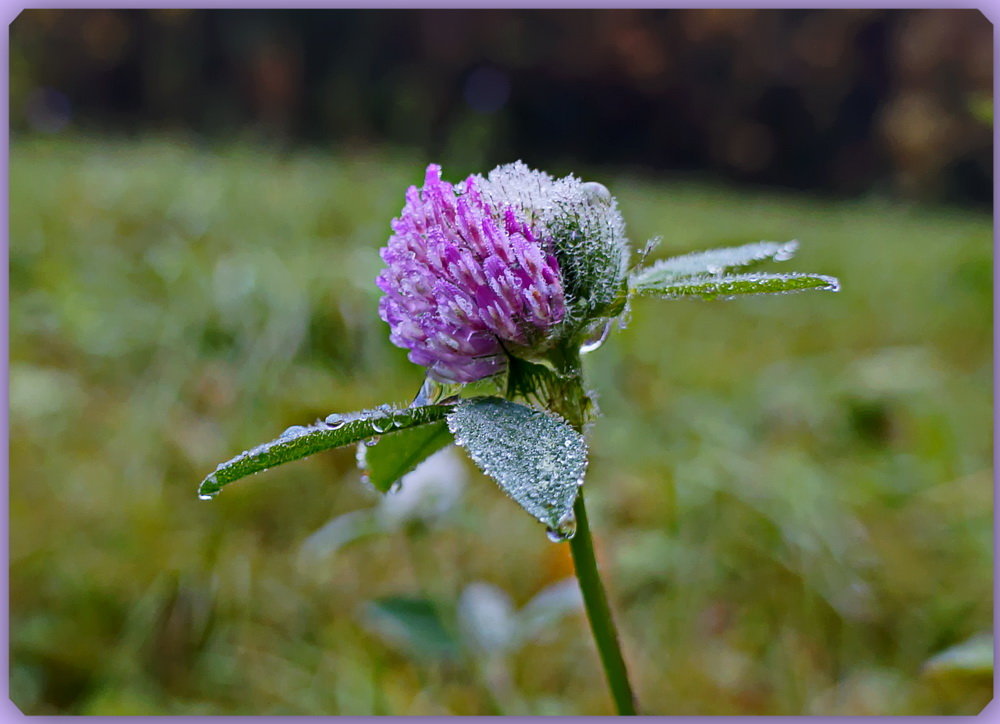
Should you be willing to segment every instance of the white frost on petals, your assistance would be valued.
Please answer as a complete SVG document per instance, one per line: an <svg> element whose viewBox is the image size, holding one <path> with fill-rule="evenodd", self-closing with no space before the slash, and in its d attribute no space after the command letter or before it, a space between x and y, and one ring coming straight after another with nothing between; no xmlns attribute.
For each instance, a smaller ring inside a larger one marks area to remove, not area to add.
<svg viewBox="0 0 1000 724"><path fill-rule="evenodd" d="M485 177L476 177L476 187L488 203L496 208L512 207L519 218L530 224L538 236L552 239L554 253L558 260L567 297L567 314L562 326L570 331L606 308L618 297L625 279L629 262L629 247L622 218L615 199L603 185L593 182L584 182L572 175L556 179L546 173L531 169L520 161L497 167Z"/></svg>

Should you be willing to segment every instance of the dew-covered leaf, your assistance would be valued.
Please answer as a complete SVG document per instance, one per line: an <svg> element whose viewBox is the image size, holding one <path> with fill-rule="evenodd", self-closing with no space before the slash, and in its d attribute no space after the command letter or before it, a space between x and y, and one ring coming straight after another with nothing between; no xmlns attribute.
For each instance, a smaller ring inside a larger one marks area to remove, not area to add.
<svg viewBox="0 0 1000 724"><path fill-rule="evenodd" d="M587 447L583 435L554 415L498 398L477 398L459 401L446 420L457 444L464 447L479 468L495 480L509 496L530 514L551 528L560 528L571 515L573 505L587 465Z"/></svg>
<svg viewBox="0 0 1000 724"><path fill-rule="evenodd" d="M782 261L790 259L798 248L798 242L793 240L788 242L777 242L763 241L740 246L715 249L691 253L658 261L648 267L639 270L633 274L630 280L630 286L637 291L652 288L658 288L665 284L704 275L717 275L741 269L745 269L766 261Z"/></svg>
<svg viewBox="0 0 1000 724"><path fill-rule="evenodd" d="M793 273L778 274L770 273L748 273L746 274L706 277L696 277L681 281L667 282L654 286L638 287L634 289L636 293L670 299L690 297L700 297L704 299L727 299L739 296L779 293L791 293L812 290L839 291L839 281L833 277L819 274Z"/></svg>
<svg viewBox="0 0 1000 724"><path fill-rule="evenodd" d="M358 462L369 482L380 492L387 492L393 484L431 455L450 443L453 439L445 421L440 421L403 430L395 434L386 436L376 445L372 447L365 445L359 447Z"/></svg>
<svg viewBox="0 0 1000 724"><path fill-rule="evenodd" d="M440 421L452 408L446 405L431 405L401 409L392 408L386 405L377 409L345 414L332 414L323 421L309 426L292 426L276 439L245 451L232 459L219 465L216 470L205 478L199 487L198 493L203 499L213 497L226 485L254 473L328 449L347 445L381 435L392 435L404 430Z"/></svg>
<svg viewBox="0 0 1000 724"><path fill-rule="evenodd" d="M386 641L402 648L414 656L427 659L448 659L457 655L459 648L458 640L445 624L437 608L428 599L393 596L377 599L368 603L364 609L365 618L369 626Z"/></svg>

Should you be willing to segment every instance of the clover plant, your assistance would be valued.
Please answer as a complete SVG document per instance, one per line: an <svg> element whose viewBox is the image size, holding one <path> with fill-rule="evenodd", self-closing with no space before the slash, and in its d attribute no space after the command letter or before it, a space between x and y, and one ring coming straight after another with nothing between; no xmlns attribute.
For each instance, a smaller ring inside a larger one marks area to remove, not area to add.
<svg viewBox="0 0 1000 724"><path fill-rule="evenodd" d="M557 179L516 162L453 185L442 180L440 166L429 165L422 188L409 187L401 215L391 223L392 234L380 255L386 265L375 281L383 293L378 310L394 344L408 350L409 360L427 369L425 379L412 403L332 415L312 425L291 427L276 439L248 450L220 465L201 483L198 495L207 500L239 478L333 447L356 444L363 479L385 494L421 461L452 442L464 448L474 463L526 512L544 524L552 541L568 541L591 627L618 713L635 714L637 707L594 556L583 493L588 451L584 432L597 413L582 379L581 355L600 347L614 322L624 316L633 297L728 299L746 295L840 289L837 279L822 274L757 272L759 264L787 260L795 253L797 242L763 242L693 253L637 267L630 265L630 248L616 200L603 185L569 176Z"/></svg>

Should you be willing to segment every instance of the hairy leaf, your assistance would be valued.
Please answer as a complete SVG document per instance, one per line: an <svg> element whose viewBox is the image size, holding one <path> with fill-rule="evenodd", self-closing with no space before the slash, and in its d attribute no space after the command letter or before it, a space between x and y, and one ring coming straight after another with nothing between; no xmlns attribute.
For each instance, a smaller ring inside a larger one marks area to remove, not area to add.
<svg viewBox="0 0 1000 724"><path fill-rule="evenodd" d="M205 478L199 487L199 497L212 498L226 485L248 475L328 449L347 445L380 435L390 435L406 429L441 421L452 408L446 405L431 405L401 409L395 409L386 405L378 409L345 414L328 416L325 421L309 426L294 426L287 429L279 438L245 451L232 459L219 465L216 470Z"/></svg>
<svg viewBox="0 0 1000 724"><path fill-rule="evenodd" d="M839 291L839 281L833 277L817 274L795 273L778 274L768 273L751 273L747 274L693 278L686 280L652 285L634 289L638 294L672 299L690 297L700 297L704 299L730 299L738 296L774 293L790 293L811 290Z"/></svg>
<svg viewBox="0 0 1000 724"><path fill-rule="evenodd" d="M448 427L455 436L456 444L463 446L480 469L495 480L509 496L530 514L551 528L558 528L570 514L587 465L587 447L583 436L557 416L499 398L487 397L459 401L447 418Z"/></svg>
<svg viewBox="0 0 1000 724"><path fill-rule="evenodd" d="M450 443L453 439L445 421L440 421L407 429L386 437L373 447L361 445L358 452L358 463L364 472L369 482L380 492L387 492L393 484L431 455Z"/></svg>
<svg viewBox="0 0 1000 724"><path fill-rule="evenodd" d="M629 284L636 290L641 292L647 288L657 288L665 284L703 275L717 275L741 269L745 269L766 261L783 261L791 258L798 247L798 242L793 240L788 242L775 242L763 241L740 246L701 251L657 261L652 265L633 274Z"/></svg>

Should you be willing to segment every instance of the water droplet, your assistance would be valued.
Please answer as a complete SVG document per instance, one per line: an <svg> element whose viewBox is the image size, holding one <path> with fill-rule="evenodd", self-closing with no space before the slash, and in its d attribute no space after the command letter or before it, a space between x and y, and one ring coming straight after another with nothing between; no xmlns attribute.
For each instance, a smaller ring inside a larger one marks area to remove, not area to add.
<svg viewBox="0 0 1000 724"><path fill-rule="evenodd" d="M397 427L402 427L409 426L413 421L413 414L405 410L398 410L393 412L391 420L392 424Z"/></svg>
<svg viewBox="0 0 1000 724"><path fill-rule="evenodd" d="M602 184L595 182L587 182L580 185L588 199L592 202L602 202L608 204L613 200L609 190Z"/></svg>
<svg viewBox="0 0 1000 724"><path fill-rule="evenodd" d="M211 474L199 485L198 496L200 500L211 500L219 494L220 488L215 474Z"/></svg>
<svg viewBox="0 0 1000 724"><path fill-rule="evenodd" d="M786 261L792 258L797 250L799 244L797 240L792 240L779 246L773 257L774 261Z"/></svg>
<svg viewBox="0 0 1000 724"><path fill-rule="evenodd" d="M580 354L585 354L594 351L602 346L609 334L611 326L611 322L609 321L602 324L587 337L580 346Z"/></svg>
<svg viewBox="0 0 1000 724"><path fill-rule="evenodd" d="M435 404L447 404L457 399L459 392L464 385L457 383L442 383L435 380L428 376L425 379L420 389L410 406L412 407Z"/></svg>
<svg viewBox="0 0 1000 724"><path fill-rule="evenodd" d="M378 444L381 440L381 436L377 435L364 441L364 445L368 447L372 447Z"/></svg>
<svg viewBox="0 0 1000 724"><path fill-rule="evenodd" d="M375 418L370 421L373 430L377 433L383 433L392 426L392 417L382 417L380 418Z"/></svg>
<svg viewBox="0 0 1000 724"><path fill-rule="evenodd" d="M344 426L348 420L346 416L336 413L332 413L325 418L325 424L332 429L338 429Z"/></svg>
<svg viewBox="0 0 1000 724"><path fill-rule="evenodd" d="M571 512L562 519L556 527L547 527L546 532L550 541L558 543L567 541L574 537L577 527L575 518Z"/></svg>
<svg viewBox="0 0 1000 724"><path fill-rule="evenodd" d="M307 431L306 427L298 425L293 425L284 430L280 436L282 438L296 437Z"/></svg>

